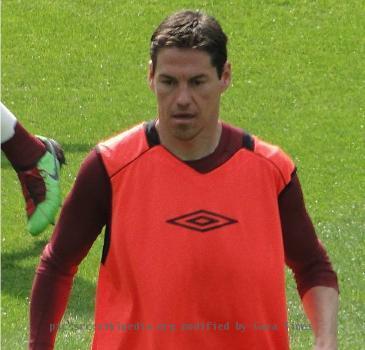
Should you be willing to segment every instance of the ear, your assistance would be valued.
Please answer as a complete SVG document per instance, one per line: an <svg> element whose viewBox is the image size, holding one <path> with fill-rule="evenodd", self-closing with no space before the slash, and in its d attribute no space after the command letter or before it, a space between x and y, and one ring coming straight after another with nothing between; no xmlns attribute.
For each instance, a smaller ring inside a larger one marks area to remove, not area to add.
<svg viewBox="0 0 365 350"><path fill-rule="evenodd" d="M222 74L221 78L222 90L223 93L230 85L231 81L231 66L230 62L226 61L226 62L224 65Z"/></svg>
<svg viewBox="0 0 365 350"><path fill-rule="evenodd" d="M152 60L149 61L148 74L148 83L150 88L153 92L155 91L154 76Z"/></svg>

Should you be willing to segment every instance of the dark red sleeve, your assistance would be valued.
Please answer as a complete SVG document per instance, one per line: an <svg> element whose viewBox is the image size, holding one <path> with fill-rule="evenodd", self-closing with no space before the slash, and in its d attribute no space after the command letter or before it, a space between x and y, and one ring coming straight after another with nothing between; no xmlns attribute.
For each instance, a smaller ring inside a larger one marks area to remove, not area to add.
<svg viewBox="0 0 365 350"><path fill-rule="evenodd" d="M33 284L30 309L30 332L29 349L53 349L56 333L55 325L59 324L64 314L73 282L73 278L81 261L87 254L93 243L103 228L108 222L110 214L110 203L111 193L110 182L102 162L95 150L88 155L83 163L80 170L73 188L64 203L59 219L49 243L43 251Z"/></svg>
<svg viewBox="0 0 365 350"><path fill-rule="evenodd" d="M279 206L283 235L286 264L292 269L296 282L298 291L301 297L311 288L315 286L326 286L335 288L338 292L338 287L337 276L333 269L327 254L323 246L317 237L314 227L305 207L300 183L296 174L294 174L290 183L279 196Z"/></svg>
<svg viewBox="0 0 365 350"><path fill-rule="evenodd" d="M7 141L1 144L1 148L4 153L16 171L22 171L27 170L35 166L40 158L43 156L46 151L45 145L37 138L31 134L17 121L14 131L14 136Z"/></svg>

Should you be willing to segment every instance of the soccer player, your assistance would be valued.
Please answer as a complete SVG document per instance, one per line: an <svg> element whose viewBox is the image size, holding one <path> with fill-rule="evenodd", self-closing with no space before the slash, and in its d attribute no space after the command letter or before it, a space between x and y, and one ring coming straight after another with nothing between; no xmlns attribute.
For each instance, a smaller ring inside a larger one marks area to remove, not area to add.
<svg viewBox="0 0 365 350"><path fill-rule="evenodd" d="M30 349L53 349L57 329L65 310L77 268L104 226L105 238L97 286L93 349L185 349L270 349L283 350L289 348L284 273L285 263L293 270L300 295L314 333L314 349L336 349L336 339L338 292L337 278L324 248L318 239L304 205L300 183L293 162L281 149L224 122L219 119L220 96L231 84L231 67L227 59L226 36L215 19L198 11L181 11L166 18L151 36L149 83L157 101L157 116L155 120L143 123L100 144L91 152L83 163L73 188L66 200L51 240L44 250L33 285L30 315Z"/></svg>
<svg viewBox="0 0 365 350"><path fill-rule="evenodd" d="M35 137L26 130L12 113L6 108L4 104L0 103L1 111L1 148L5 155L11 163L19 178L26 204L26 210L28 222L27 227L28 231L33 235L37 235L44 231L48 225L54 223L55 217L61 204L61 194L59 180L59 173L61 165L65 163L63 151L58 143L54 140L39 136Z"/></svg>

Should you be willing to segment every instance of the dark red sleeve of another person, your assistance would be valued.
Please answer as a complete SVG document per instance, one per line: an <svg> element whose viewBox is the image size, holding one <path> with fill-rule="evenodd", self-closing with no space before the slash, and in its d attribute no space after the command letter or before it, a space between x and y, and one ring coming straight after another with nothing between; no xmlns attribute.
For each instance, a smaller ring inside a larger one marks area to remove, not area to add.
<svg viewBox="0 0 365 350"><path fill-rule="evenodd" d="M46 153L46 148L44 144L37 138L31 134L17 121L14 131L14 136L7 141L1 144L1 148L12 165L16 171L22 171L30 169L34 167L42 156Z"/></svg>
<svg viewBox="0 0 365 350"><path fill-rule="evenodd" d="M30 349L53 349L58 325L62 318L66 307L73 282L73 278L81 261L87 254L93 243L109 219L110 198L111 192L109 179L96 151L92 151L85 160L82 165L72 191L66 199L58 221L49 244L45 247L33 284L30 309Z"/></svg>

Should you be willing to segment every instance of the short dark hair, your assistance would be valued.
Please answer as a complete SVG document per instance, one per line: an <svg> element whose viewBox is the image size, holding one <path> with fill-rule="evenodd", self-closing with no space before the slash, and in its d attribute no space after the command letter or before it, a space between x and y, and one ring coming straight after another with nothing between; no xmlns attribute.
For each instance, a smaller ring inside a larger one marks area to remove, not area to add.
<svg viewBox="0 0 365 350"><path fill-rule="evenodd" d="M157 55L160 49L168 47L185 48L190 48L205 51L210 55L212 65L216 68L218 77L221 78L224 65L227 60L227 37L216 19L200 11L184 10L175 13L164 19L154 32L151 38L150 56L152 61L152 70L156 69Z"/></svg>

